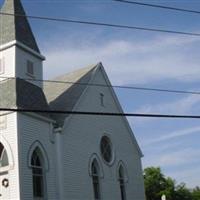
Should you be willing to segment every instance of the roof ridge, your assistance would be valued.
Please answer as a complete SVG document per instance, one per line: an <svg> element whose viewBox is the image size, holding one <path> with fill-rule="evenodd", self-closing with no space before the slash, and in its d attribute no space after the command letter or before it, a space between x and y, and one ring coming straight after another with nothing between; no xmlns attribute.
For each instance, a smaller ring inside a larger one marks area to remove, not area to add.
<svg viewBox="0 0 200 200"><path fill-rule="evenodd" d="M87 87L87 83L89 82L100 65L99 64L89 66L89 67L82 68L73 72L66 74L63 76L58 77L56 80L64 82L56 82L52 84L52 83L48 82L44 84L44 92L51 108L52 110L55 109L60 110L58 109L72 110L80 97ZM54 118L56 119L58 124L63 125L64 121L67 116L68 115L56 115L55 113ZM85 84L73 84L77 82L83 83ZM65 83L66 80L66 85Z"/></svg>
<svg viewBox="0 0 200 200"><path fill-rule="evenodd" d="M55 77L51 80L56 80L68 77L68 76L71 77L74 73L74 75L78 73L82 72L81 74L83 75L87 73L92 70L93 70L99 66L99 63L95 64L93 64L85 67L83 68L79 68L75 70L71 71L61 75Z"/></svg>

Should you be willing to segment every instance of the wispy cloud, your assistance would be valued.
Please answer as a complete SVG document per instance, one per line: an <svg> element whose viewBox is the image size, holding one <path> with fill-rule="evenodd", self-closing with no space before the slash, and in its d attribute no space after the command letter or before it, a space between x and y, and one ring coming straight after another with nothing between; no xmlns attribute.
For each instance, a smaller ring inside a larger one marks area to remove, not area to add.
<svg viewBox="0 0 200 200"><path fill-rule="evenodd" d="M151 145L157 143L166 141L179 137L181 137L193 134L200 134L200 126L196 126L198 127L194 127L181 130L177 130L170 133L171 132L161 134L162 136L163 134L163 136L153 139L146 140L143 145Z"/></svg>
<svg viewBox="0 0 200 200"><path fill-rule="evenodd" d="M163 166L172 166L177 165L188 164L192 162L200 162L196 158L200 156L200 151L195 149L182 149L176 152L169 152L169 153L164 155L160 157L160 165Z"/></svg>
<svg viewBox="0 0 200 200"><path fill-rule="evenodd" d="M146 160L144 163L145 166L154 166L169 167L180 166L184 164L199 163L199 160L197 159L200 155L200 151L192 148L186 148L188 149L183 149L176 151L172 151L165 153L159 155L159 154L151 156L151 159Z"/></svg>
<svg viewBox="0 0 200 200"><path fill-rule="evenodd" d="M113 83L122 84L145 83L162 80L171 79L184 82L198 80L200 75L200 70L199 66L200 58L195 54L188 54L188 51L191 51L195 49L198 42L200 42L198 38L190 38L190 39L183 37L157 37L150 40L122 39L109 39L101 43L94 36L86 38L86 36L83 36L83 40L71 37L70 38L62 39L56 41L52 40L50 44L46 44L45 49L49 49L44 53L47 57L47 61L45 65L45 74L49 77L70 71L80 67L102 61ZM80 42L76 42L77 39Z"/></svg>
<svg viewBox="0 0 200 200"><path fill-rule="evenodd" d="M200 102L200 95L189 95L182 98L171 101L168 100L167 102L163 102L155 104L145 104L139 107L137 107L139 108L133 111L136 113L146 113L165 114L177 114L179 115L190 114L194 111L196 112L199 108L198 106ZM134 123L132 122L139 124L146 122L154 122L158 120L159 119L153 118L129 118L130 123Z"/></svg>
<svg viewBox="0 0 200 200"><path fill-rule="evenodd" d="M200 95L190 95L183 98L170 102L161 103L156 105L144 105L139 108L134 112L143 113L159 113L174 114L172 113L180 114L184 114L191 111L194 106L200 102Z"/></svg>
<svg viewBox="0 0 200 200"><path fill-rule="evenodd" d="M200 168L198 167L194 168L193 166L193 168L183 169L179 170L181 169L170 171L171 172L166 172L168 176L174 177L179 183L182 182L183 182L187 183L187 187L188 186L192 188L197 187L195 186L199 186L200 180L199 182L199 177L200 176L196 175L200 173Z"/></svg>
<svg viewBox="0 0 200 200"><path fill-rule="evenodd" d="M175 37L167 37L163 35L158 37L145 39L131 38L122 37L121 39L117 38L102 39L97 37L102 33L96 34L92 33L88 35L78 36L71 35L66 38L61 35L52 39L50 44L45 44L46 53L44 52L47 58L45 65L44 72L47 78L59 75L76 69L82 67L102 61L113 84L141 84L158 83L171 80L183 83L188 81L193 82L198 81L200 76L200 58L198 53L200 40L199 38ZM168 145L165 146L163 151L149 149L151 154L144 158L144 166L161 166L165 169L167 167L180 167L188 162L192 163L196 163L199 156L200 158L200 152L194 149L184 149L181 145L179 150L175 152L175 143L172 149L168 151ZM190 95L181 99L170 102L167 98L164 103L151 106L149 105L141 106L136 112L172 113L181 114L190 113L200 102L200 97ZM155 146L166 141L170 143L172 139L200 133L200 126L194 126L189 128L173 131L161 130L162 136L144 141L144 145L148 145L148 147ZM187 177L182 175L174 174L173 178L183 181L194 180L189 183L191 185L197 183L196 174L194 174L192 169L188 169ZM134 119L135 125L140 119ZM196 171L200 174L199 167Z"/></svg>
<svg viewBox="0 0 200 200"><path fill-rule="evenodd" d="M196 175L200 173L200 167L199 169L200 163L198 157L200 157L200 151L195 149L189 148L187 149L182 149L178 151L172 151L164 154L149 156L149 158L143 161L143 163L144 167L153 166L159 166L164 170L164 174L171 177L175 179L179 182L185 182L187 183L189 187L194 187L198 185L199 185L199 176Z"/></svg>

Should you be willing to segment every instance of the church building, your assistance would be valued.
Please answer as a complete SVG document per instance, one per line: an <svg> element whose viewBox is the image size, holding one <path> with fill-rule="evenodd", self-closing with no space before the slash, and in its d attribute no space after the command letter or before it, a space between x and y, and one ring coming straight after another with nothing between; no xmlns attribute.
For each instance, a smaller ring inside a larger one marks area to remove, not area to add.
<svg viewBox="0 0 200 200"><path fill-rule="evenodd" d="M145 200L143 176L141 161L142 153L127 120L124 116L86 115L68 113L20 112L0 110L0 200ZM119 113L123 111L112 87L104 87L112 85L101 63L72 72L56 78L51 82L43 82L43 62L46 58L41 54L27 18L21 16L26 15L21 0L4 0L1 10L0 19L0 108L7 108L24 110L47 111L69 111Z"/></svg>

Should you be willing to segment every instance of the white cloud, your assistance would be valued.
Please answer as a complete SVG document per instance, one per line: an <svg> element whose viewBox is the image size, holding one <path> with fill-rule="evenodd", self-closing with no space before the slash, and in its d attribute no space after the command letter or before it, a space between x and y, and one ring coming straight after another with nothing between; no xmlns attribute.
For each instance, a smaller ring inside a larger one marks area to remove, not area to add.
<svg viewBox="0 0 200 200"><path fill-rule="evenodd" d="M198 127L193 127L181 130L177 130L170 133L164 133L159 135L163 135L163 136L153 139L147 140L142 144L145 145L151 145L157 143L166 141L179 137L181 137L193 134L200 134L200 126L196 126Z"/></svg>
<svg viewBox="0 0 200 200"><path fill-rule="evenodd" d="M196 110L197 109L197 105L199 105L200 101L200 95L189 95L180 99L169 102L169 99L168 102L167 102L155 104L149 104L143 105L136 110L134 110L134 113L149 113L160 114L158 113L165 114L174 114L183 115L187 113L187 114L191 114L194 109ZM157 118L149 118L145 117L147 118L129 118L130 123L138 123L136 124L147 122L151 122L157 120Z"/></svg>
<svg viewBox="0 0 200 200"><path fill-rule="evenodd" d="M144 160L144 165L147 166L155 166L168 167L181 166L184 164L199 163L199 160L196 158L200 157L200 150L192 149L193 148L189 148L185 149L181 149L177 151L172 151L165 153L154 155L149 157L148 159Z"/></svg>
<svg viewBox="0 0 200 200"><path fill-rule="evenodd" d="M46 77L51 77L54 75L62 74L74 69L102 61L111 79L114 84L149 83L149 82L170 79L181 81L194 81L199 79L200 73L199 63L200 61L197 56L193 60L194 54L188 54L188 51L193 49L199 41L199 38L175 37L158 37L150 40L116 39L109 40L102 43L98 42L98 38L92 37L93 38L83 36L83 41L79 38L71 36L63 41L63 38L53 40L48 47L47 43L45 49L48 49L45 54L47 58L47 61L45 65L45 71Z"/></svg>
<svg viewBox="0 0 200 200"><path fill-rule="evenodd" d="M167 171L167 175L176 179L178 183L183 182L187 183L187 186L191 188L193 188L197 186L199 186L200 183L198 174L200 174L200 168L198 167L194 168L184 169L175 170L168 172Z"/></svg>
<svg viewBox="0 0 200 200"><path fill-rule="evenodd" d="M200 95L190 95L185 97L171 102L167 102L154 105L145 105L139 108L134 112L141 113L168 113L172 114L174 113L179 114L183 114L187 112L190 112L193 107L200 102Z"/></svg>
<svg viewBox="0 0 200 200"><path fill-rule="evenodd" d="M172 166L177 165L190 164L192 162L198 162L200 161L196 158L200 157L200 151L195 149L182 149L180 150L172 153L172 152L166 154L160 157L160 165L163 166Z"/></svg>
<svg viewBox="0 0 200 200"><path fill-rule="evenodd" d="M200 173L200 163L198 158L200 157L200 150L193 148L185 148L187 149L180 148L179 150L175 150L174 148L171 149L169 145L169 149L168 151L164 153L160 152L152 154L152 153L147 156L143 158L143 167L145 168L151 166L160 166L164 174L171 177L179 182L185 182L191 188L196 186L199 185L199 178L198 174Z"/></svg>
<svg viewBox="0 0 200 200"><path fill-rule="evenodd" d="M182 149L178 151L173 151L163 154L157 154L149 157L145 159L143 159L143 164L144 168L150 166L159 166L162 168L163 172L166 176L169 176L176 180L178 183L183 182L187 183L188 186L192 188L198 185L199 185L199 178L198 174L200 173L200 166L199 168L200 163L198 158L200 157L200 151L196 149L189 148L187 149Z"/></svg>
<svg viewBox="0 0 200 200"><path fill-rule="evenodd" d="M200 38L178 37L167 37L163 35L152 39L137 39L124 38L120 40L115 38L111 39L105 39L102 43L102 38L97 37L101 34L91 33L90 35L76 36L71 35L69 39L61 36L55 36L54 40L49 39L50 44L45 44L46 53L44 53L47 58L45 65L44 73L46 77L53 77L76 69L82 67L102 61L113 84L145 84L162 81L173 80L183 82L192 81L198 81L200 76L200 58L198 54L199 50L197 46L200 42ZM200 153L192 149L182 149L177 152L159 155L154 152L153 156L144 157L144 162L145 166L153 165L158 166L158 165L167 166L180 166L186 164L186 160L192 163L200 157ZM199 103L200 99L198 96L189 96L180 100L168 103L163 103L159 105L141 107L138 111L168 113L172 112L182 114L180 113L190 112L193 107ZM167 136L162 136L154 140L146 141L149 145L164 141L167 141L176 137L182 137L191 134L197 134L200 130L199 126L167 133L163 133ZM186 181L193 180L193 184L197 183L196 175L188 172L188 179L180 176L180 180L188 180ZM200 173L199 168L198 169L198 174ZM176 174L173 178L177 178Z"/></svg>

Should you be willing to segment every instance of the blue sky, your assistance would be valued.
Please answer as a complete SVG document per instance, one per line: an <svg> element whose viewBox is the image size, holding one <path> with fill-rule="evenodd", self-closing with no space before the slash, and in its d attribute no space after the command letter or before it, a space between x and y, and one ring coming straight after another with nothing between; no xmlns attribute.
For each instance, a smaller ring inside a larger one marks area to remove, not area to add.
<svg viewBox="0 0 200 200"><path fill-rule="evenodd" d="M47 59L44 65L44 70L45 78L50 78L73 70L79 68L102 61L103 64L113 84L146 87L154 87L170 89L192 90L200 91L200 37L195 37L140 31L127 30L79 25L65 23L31 20L31 24L41 50ZM140 146L144 154L143 163L143 167L150 166L160 166L165 174L174 178L179 182L185 182L190 188L200 184L200 147L199 143L200 139L200 120L178 119L162 119L128 118ZM22 0L28 15L39 15L104 22L137 26L141 26L192 32L200 32L199 22L200 15L170 11L139 6L117 3L109 0ZM200 114L200 95L189 95L149 92L129 90L118 90L116 91L125 112L173 114ZM200 2L195 0L170 0L166 1L160 0L149 0L140 2L157 3L168 6L173 6L191 9L200 10Z"/></svg>

